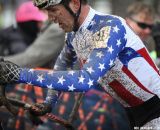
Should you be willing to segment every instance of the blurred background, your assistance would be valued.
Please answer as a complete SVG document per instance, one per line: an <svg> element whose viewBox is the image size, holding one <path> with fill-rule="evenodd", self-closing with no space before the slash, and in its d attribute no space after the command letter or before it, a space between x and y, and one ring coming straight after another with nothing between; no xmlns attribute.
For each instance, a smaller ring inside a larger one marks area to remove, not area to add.
<svg viewBox="0 0 160 130"><path fill-rule="evenodd" d="M96 9L102 12L104 12L118 15L124 17L125 15L125 10L128 5L135 1L144 1L146 3L151 4L154 8L157 14L158 13L160 12L160 7L159 9L160 3L160 1L158 0L89 0L89 1L93 6ZM15 9L23 2L28 0L0 0L0 28L3 28L8 26L14 23L15 22L14 17L14 15Z"/></svg>

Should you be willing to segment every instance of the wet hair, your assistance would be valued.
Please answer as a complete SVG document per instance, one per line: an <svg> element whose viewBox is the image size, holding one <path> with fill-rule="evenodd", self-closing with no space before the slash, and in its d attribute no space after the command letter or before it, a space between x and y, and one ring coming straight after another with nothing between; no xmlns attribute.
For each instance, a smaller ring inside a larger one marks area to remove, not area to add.
<svg viewBox="0 0 160 130"><path fill-rule="evenodd" d="M131 17L140 13L146 14L145 15L150 17L154 17L154 12L153 8L149 5L142 2L136 2L134 3L129 6L128 7L126 13L126 17Z"/></svg>

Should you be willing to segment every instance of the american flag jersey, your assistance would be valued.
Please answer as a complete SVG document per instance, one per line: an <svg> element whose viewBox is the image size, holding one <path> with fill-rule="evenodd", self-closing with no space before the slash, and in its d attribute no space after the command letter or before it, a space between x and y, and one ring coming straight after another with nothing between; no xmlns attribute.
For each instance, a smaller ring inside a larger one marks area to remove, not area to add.
<svg viewBox="0 0 160 130"><path fill-rule="evenodd" d="M20 76L19 81L20 82L31 84L44 88L48 88L53 89L60 91L79 92L85 92L91 89L100 85L111 95L118 100L125 106L135 106L142 103L147 100L154 96L155 94L160 95L160 80L159 73L157 68L150 57L144 45L137 35L132 31L126 23L124 19L116 16L103 14L96 11L91 8L87 17L77 32L71 32L66 34L66 43L60 55L57 60L55 67L54 68L60 71L35 70L26 68L22 69ZM84 66L79 70L69 70L66 68L72 68L77 60Z"/></svg>

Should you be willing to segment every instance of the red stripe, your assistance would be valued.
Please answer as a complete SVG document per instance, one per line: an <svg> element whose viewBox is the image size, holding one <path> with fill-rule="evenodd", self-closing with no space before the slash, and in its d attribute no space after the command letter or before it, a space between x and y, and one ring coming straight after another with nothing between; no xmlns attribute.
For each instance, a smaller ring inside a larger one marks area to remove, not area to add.
<svg viewBox="0 0 160 130"><path fill-rule="evenodd" d="M122 69L122 71L128 75L135 83L136 85L137 83L137 87L138 86L145 91L151 94L156 95L150 91L140 83L138 79L127 69L128 68L123 66Z"/></svg>
<svg viewBox="0 0 160 130"><path fill-rule="evenodd" d="M155 64L151 58L149 54L145 48L143 48L137 51L137 52L144 57L144 58L153 68L153 69L157 72L160 76L159 71Z"/></svg>
<svg viewBox="0 0 160 130"><path fill-rule="evenodd" d="M131 93L127 90L126 90L124 86L116 80L112 81L114 82L109 83L109 87L110 85L114 91L125 101L131 106L135 106L143 103L143 101L138 98Z"/></svg>

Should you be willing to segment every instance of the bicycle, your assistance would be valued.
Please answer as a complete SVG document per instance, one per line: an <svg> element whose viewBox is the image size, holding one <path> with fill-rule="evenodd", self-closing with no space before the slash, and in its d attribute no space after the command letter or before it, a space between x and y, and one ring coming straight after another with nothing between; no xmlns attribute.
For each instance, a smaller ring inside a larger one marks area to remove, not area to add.
<svg viewBox="0 0 160 130"><path fill-rule="evenodd" d="M17 115L18 111L15 107L23 108L24 110L29 111L31 109L37 111L39 111L39 109L35 107L28 103L23 102L19 100L11 99L13 98L6 97L5 90L5 86L1 86L0 89L1 87L0 94L0 106L5 106L12 115L15 116ZM71 113L70 113L68 121L55 115L51 113L47 113L47 114L43 116L51 120L56 123L58 123L68 130L74 130L74 125L73 127L72 123L75 118L76 113L79 107L81 102L84 95L83 93L79 93L78 97L77 102L75 102L74 106ZM37 125L41 124L43 122L40 117L32 117L38 121L38 124ZM1 122L0 129L0 130L2 129L3 130L2 124Z"/></svg>

